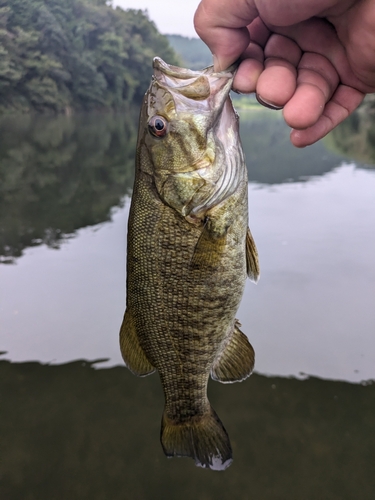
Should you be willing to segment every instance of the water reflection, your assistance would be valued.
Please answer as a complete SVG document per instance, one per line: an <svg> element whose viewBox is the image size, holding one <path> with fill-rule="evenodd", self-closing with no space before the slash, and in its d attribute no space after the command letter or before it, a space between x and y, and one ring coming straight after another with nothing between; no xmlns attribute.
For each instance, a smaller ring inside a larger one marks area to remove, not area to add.
<svg viewBox="0 0 375 500"><path fill-rule="evenodd" d="M80 228L96 224L110 219L112 207L120 205L123 195L132 191L138 112L135 108L118 115L87 115L68 117L3 117L0 121L0 254L2 262L11 262L22 254L25 248L43 243L52 248L58 248L61 242ZM267 114L257 111L249 114L244 111L241 123L241 131L245 153L249 161L249 180L269 184L284 182L321 174L337 167L341 157L330 152L320 143L304 150L298 150L290 145L288 129L283 123L280 115Z"/></svg>
<svg viewBox="0 0 375 500"><path fill-rule="evenodd" d="M125 239L129 200L133 173L137 118L129 113L121 116L99 115L54 119L25 117L0 120L0 171L4 181L0 186L0 224L3 258L18 262L16 266L0 266L0 349L8 351L8 358L16 361L35 360L60 363L79 358L94 359L102 356L110 358L107 367L122 363L118 345L118 332L124 310L125 290ZM242 117L242 136L249 163L250 180L249 193L251 227L260 252L262 277L256 288L248 282L238 316L257 353L256 369L262 373L289 376L304 372L317 376L358 382L375 378L375 351L374 347L375 313L373 306L375 271L373 255L375 246L374 172L357 168L360 164L340 165L342 157L329 152L324 143L298 151L289 144L289 131L277 113L254 111L251 115ZM50 250L66 240L57 253Z"/></svg>
<svg viewBox="0 0 375 500"><path fill-rule="evenodd" d="M375 448L375 422L373 412L375 401L375 385L362 386L316 379L298 380L252 376L248 381L228 387L212 382L208 390L214 407L221 414L232 439L234 462L229 469L221 473L196 468L190 459L165 459L159 444L159 427L163 403L160 384L156 375L141 379L135 378L123 367L95 371L88 363L79 361L59 366L49 366L32 363L13 364L3 361L0 365L0 391L2 395L2 417L0 421L1 463L0 495L3 499L55 500L71 498L78 499L188 499L207 500L248 499L371 500L375 487L375 476L373 472L373 456Z"/></svg>
<svg viewBox="0 0 375 500"><path fill-rule="evenodd" d="M124 194L132 190L137 120L136 109L121 115L92 115L53 118L28 116L16 117L4 117L0 121L0 255L8 262L21 255L25 248L43 243L53 248L57 247L66 236L74 233L77 229L109 220L112 207L120 205Z"/></svg>
<svg viewBox="0 0 375 500"><path fill-rule="evenodd" d="M253 375L248 381L228 387L211 382L209 389L210 399L226 425L234 451L234 464L222 474L196 468L190 459L166 460L158 440L163 399L157 375L138 380L121 365L117 336L124 309L125 273L125 229L132 183L137 117L130 113L124 116L91 116L53 119L25 117L0 120L0 254L18 265L0 267L0 347L12 361L38 360L56 364L79 358L110 357L110 361L95 366L113 366L96 371L86 362L77 361L62 365L0 361L0 497L6 499L157 499L174 498L205 500L251 499L370 500L375 489L373 462L375 447L375 386L315 379L301 380ZM242 137L249 162L251 226L261 255L262 279L256 288L249 283L238 315L257 352L257 371L295 376L301 371L327 377L358 381L375 377L374 346L375 317L373 304L375 273L373 254L375 246L374 172L357 169L362 164L340 165L343 157L360 149L344 148L363 126L347 122L343 141L321 143L303 150L292 149L288 141L289 132L277 115L270 112L242 119ZM56 252L50 251L71 234L75 234Z"/></svg>
<svg viewBox="0 0 375 500"><path fill-rule="evenodd" d="M330 149L362 163L362 168L375 168L375 108L370 108L368 105L354 113L334 130L326 140L326 144Z"/></svg>
<svg viewBox="0 0 375 500"><path fill-rule="evenodd" d="M375 293L375 262L373 258L375 246L375 172L358 169L353 165L344 165L329 174L314 178L308 182L290 183L269 187L250 183L249 192L251 226L261 257L261 279L255 287L248 280L238 316L256 351L256 371L266 374L296 376L301 372L326 378L356 381L375 379L375 309L372 304ZM26 250L15 266L0 266L0 349L8 351L7 358L15 361L36 360L60 363L80 358L93 359L100 357L110 358L106 366L122 364L118 343L118 333L125 306L125 239L129 202L127 197L124 207L113 212L111 222L81 229L56 252L43 245Z"/></svg>
<svg viewBox="0 0 375 500"><path fill-rule="evenodd" d="M325 174L338 166L342 161L344 157L340 152L332 151L326 147L325 143L321 141L307 148L299 149L292 146L289 139L290 129L285 125L280 112L265 111L261 108L252 110L240 111L240 122L241 138L248 165L249 181L264 184L278 184L286 182L297 182L311 177Z"/></svg>
<svg viewBox="0 0 375 500"><path fill-rule="evenodd" d="M0 262L11 262L22 254L25 248L44 243L51 248L58 248L62 241L73 234L80 228L94 225L111 219L111 208L121 205L124 195L131 192L134 170L134 161L138 116L138 109L132 108L128 112L116 115L84 115L69 117L41 117L35 116L1 117L0 125ZM367 118L358 123L359 118L354 115L325 143L321 142L302 150L295 149L289 142L289 130L278 113L266 112L259 110L241 111L241 133L244 150L248 161L249 181L264 184L275 184L302 180L328 172L338 166L344 157L350 157L358 153L358 144L365 135L368 147L374 134ZM366 156L367 161L372 156L370 151Z"/></svg>

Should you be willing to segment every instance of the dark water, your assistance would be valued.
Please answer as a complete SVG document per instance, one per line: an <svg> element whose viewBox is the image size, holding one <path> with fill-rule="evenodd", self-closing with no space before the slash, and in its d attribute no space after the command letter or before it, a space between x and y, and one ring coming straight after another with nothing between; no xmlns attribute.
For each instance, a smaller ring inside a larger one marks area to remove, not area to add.
<svg viewBox="0 0 375 500"><path fill-rule="evenodd" d="M262 278L256 287L248 284L238 316L256 350L256 374L244 383L227 386L211 382L209 389L210 399L229 432L234 450L234 464L222 474L196 468L189 459L166 460L158 441L163 399L158 376L136 379L122 365L118 347L118 331L125 305L125 229L132 183L137 121L137 110L120 115L47 118L18 117L0 119L0 297L0 349L4 352L0 367L0 497L6 499L216 499L372 499L375 488L375 371L375 179L372 123L357 116L346 123L325 141L300 151L290 147L287 129L274 113L256 111L242 114L242 137L249 164L250 223L261 255ZM107 359L93 367L89 360Z"/></svg>
<svg viewBox="0 0 375 500"><path fill-rule="evenodd" d="M34 363L0 363L1 401L0 442L2 459L0 490L4 499L50 500L61 499L185 499L319 499L335 500L372 499L375 487L374 461L375 439L374 409L375 405L375 385L364 386L316 379L300 380L253 375L246 383L226 386L213 382L209 388L210 398L231 436L234 458L233 466L221 473L196 468L190 459L165 459L158 441L162 404L162 393L157 375L138 380L123 367L95 370L88 363L76 361L65 365L51 366Z"/></svg>

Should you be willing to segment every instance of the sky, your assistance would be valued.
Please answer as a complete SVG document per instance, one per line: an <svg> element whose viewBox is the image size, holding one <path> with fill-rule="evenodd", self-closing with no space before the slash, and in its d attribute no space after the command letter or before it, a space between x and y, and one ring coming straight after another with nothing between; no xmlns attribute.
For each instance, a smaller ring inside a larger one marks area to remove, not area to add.
<svg viewBox="0 0 375 500"><path fill-rule="evenodd" d="M197 37L193 24L193 17L200 0L184 0L180 3L173 0L112 0L112 6L119 6L124 9L130 8L143 10L147 9L151 20L154 21L159 31L164 34L178 34L190 37Z"/></svg>

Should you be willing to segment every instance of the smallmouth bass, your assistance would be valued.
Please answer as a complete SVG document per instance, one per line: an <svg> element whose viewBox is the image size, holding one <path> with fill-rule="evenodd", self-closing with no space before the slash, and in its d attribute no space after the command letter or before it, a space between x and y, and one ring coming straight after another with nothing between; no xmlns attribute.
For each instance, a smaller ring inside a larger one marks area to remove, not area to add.
<svg viewBox="0 0 375 500"><path fill-rule="evenodd" d="M234 110L229 95L235 70L215 73L212 66L199 72L168 65L159 58L154 58L154 74L141 109L136 158L136 173L128 226L126 310L120 333L121 352L126 365L135 375L146 376L158 370L165 395L165 406L161 427L161 443L166 456L192 456L196 465L222 471L232 463L231 445L226 431L207 398L208 376L220 382L229 383L243 380L251 374L254 364L254 351L235 317L243 293L246 277L256 281L259 275L257 251L248 226L247 172L239 137L238 116Z"/></svg>

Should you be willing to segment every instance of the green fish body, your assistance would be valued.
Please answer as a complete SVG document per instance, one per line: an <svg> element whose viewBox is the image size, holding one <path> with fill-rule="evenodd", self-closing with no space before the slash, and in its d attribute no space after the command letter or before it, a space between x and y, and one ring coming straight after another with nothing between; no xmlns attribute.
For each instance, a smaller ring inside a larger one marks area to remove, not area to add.
<svg viewBox="0 0 375 500"><path fill-rule="evenodd" d="M127 367L137 376L144 376L158 370L165 395L165 410L162 418L161 441L166 456L188 456L194 458L196 465L217 470L224 470L233 461L229 438L221 422L212 408L207 397L208 376L223 383L241 381L252 373L254 362L254 352L235 317L243 292L247 275L256 282L259 274L257 252L248 227L247 172L238 132L238 117L233 108L229 95L233 79L233 71L215 73L211 67L199 72L170 66L160 59L154 58L154 75L141 109L136 159L136 174L128 225L126 310L120 334L121 351Z"/></svg>

